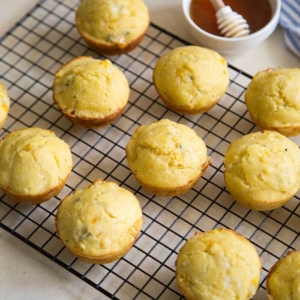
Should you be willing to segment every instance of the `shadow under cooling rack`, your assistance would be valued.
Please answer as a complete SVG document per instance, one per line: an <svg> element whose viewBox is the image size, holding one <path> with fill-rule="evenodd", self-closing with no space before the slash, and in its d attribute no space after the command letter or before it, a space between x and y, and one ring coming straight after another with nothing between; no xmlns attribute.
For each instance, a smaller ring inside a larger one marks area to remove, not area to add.
<svg viewBox="0 0 300 300"><path fill-rule="evenodd" d="M263 268L260 287L254 299L266 299L265 282L267 271L284 253L299 246L298 228L299 220L299 199L297 195L284 207L268 212L251 211L240 206L234 201L225 189L223 177L223 158L228 145L237 138L257 130L251 120L244 102L244 93L252 77L229 64L230 85L226 93L217 105L207 113L199 115L181 115L167 109L159 97L152 83L153 68L158 58L172 49L188 43L152 24L140 45L130 53L108 58L125 73L131 88L130 100L122 116L109 126L95 130L84 129L74 126L61 114L53 103L51 89L54 74L58 68L76 56L88 55L97 58L102 58L88 48L80 37L74 25L74 16L79 1L71 0L62 1L43 0L23 17L11 30L0 39L0 59L1 81L7 86L11 101L11 109L5 126L0 132L0 137L19 128L34 126L52 130L70 145L74 161L73 171L63 191L56 197L40 205L17 204L0 191L0 226L6 230L112 299L183 299L174 279L176 254L185 241L196 232L221 227L231 228L247 237L255 246L261 257ZM139 200L143 210L144 224L138 240L126 256L116 262L104 265L93 265L78 260L65 248L56 235L54 220L57 207L62 198L76 189L84 187L97 178L114 181L133 192ZM206 143L212 164L194 187L184 195L176 197L159 197L149 193L140 187L129 170L125 155L126 145L137 126L165 118L190 126Z"/></svg>

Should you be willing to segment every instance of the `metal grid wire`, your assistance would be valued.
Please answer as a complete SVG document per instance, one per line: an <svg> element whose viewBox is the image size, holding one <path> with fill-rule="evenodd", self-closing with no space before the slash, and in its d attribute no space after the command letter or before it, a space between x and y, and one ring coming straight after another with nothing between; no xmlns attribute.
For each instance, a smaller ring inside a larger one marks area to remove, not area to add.
<svg viewBox="0 0 300 300"><path fill-rule="evenodd" d="M53 102L51 89L54 74L59 67L76 56L85 55L102 58L88 48L79 35L74 25L74 16L79 0L43 0L23 17L11 30L0 39L0 81L6 85L11 99L11 109L4 128L0 132L0 137L19 128L34 126L52 130L70 145L74 161L73 171L63 191L56 197L39 205L17 204L0 191L0 226L112 299L183 299L174 279L176 256L183 243L196 232L221 227L231 228L248 238L255 246L261 257L263 268L260 287L254 299L266 299L265 280L268 269L287 251L300 247L299 231L299 198L297 194L286 206L269 212L252 211L237 205L225 189L223 175L223 162L226 149L232 141L246 134L257 130L250 118L244 102L244 93L252 77L229 65L230 85L227 92L217 105L208 112L200 115L181 115L167 109L159 97L152 83L153 68L158 57L176 47L188 44L183 41L152 24L139 47L127 54L108 58L124 72L130 84L131 92L129 103L121 117L109 126L95 130L84 129L73 125L59 112ZM56 235L54 221L56 210L61 199L76 189L83 188L97 178L113 181L135 193L143 209L144 223L141 234L133 247L125 257L113 263L102 265L93 265L78 260L65 248ZM175 197L159 197L145 191L135 180L128 167L125 155L125 147L135 129L142 124L146 124L163 118L167 118L191 127L206 143L212 164L194 187L184 195Z"/></svg>

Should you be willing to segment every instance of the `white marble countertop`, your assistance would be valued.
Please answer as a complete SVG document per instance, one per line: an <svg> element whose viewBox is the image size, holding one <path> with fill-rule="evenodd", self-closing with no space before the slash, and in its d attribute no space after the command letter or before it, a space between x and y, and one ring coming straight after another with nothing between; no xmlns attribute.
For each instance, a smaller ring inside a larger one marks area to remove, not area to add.
<svg viewBox="0 0 300 300"><path fill-rule="evenodd" d="M104 299L106 298L97 291L70 273L36 251L13 236L0 229L0 299L14 300L57 299ZM300 67L300 58L289 51L284 44L283 31L279 25L274 33L264 42L255 48L251 49L246 52L234 57L226 57L227 61L232 65L252 75L261 70L271 67ZM181 0L145 0L150 10L151 19L153 23L192 43L194 42L183 21L178 21L182 19L181 4ZM0 0L0 24L0 37L9 30L37 1L35 0L10 1L4 0Z"/></svg>

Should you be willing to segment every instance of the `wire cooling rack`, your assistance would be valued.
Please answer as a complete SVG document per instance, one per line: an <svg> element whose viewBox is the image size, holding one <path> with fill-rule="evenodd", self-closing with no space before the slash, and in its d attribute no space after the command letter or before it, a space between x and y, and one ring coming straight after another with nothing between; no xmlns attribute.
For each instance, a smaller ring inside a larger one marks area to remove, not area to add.
<svg viewBox="0 0 300 300"><path fill-rule="evenodd" d="M34 126L52 130L70 145L74 161L73 171L64 189L59 195L40 205L17 204L0 191L0 226L67 270L112 299L130 300L135 299L183 299L174 279L176 254L185 241L196 232L221 227L231 228L247 237L255 246L260 255L263 265L260 288L253 299L266 299L265 280L268 269L289 250L300 248L299 229L299 199L298 194L285 206L269 212L251 211L236 204L225 189L223 177L223 162L226 149L232 141L246 134L257 130L250 118L244 102L244 93L252 77L229 65L230 85L227 92L217 105L208 112L200 115L181 115L167 109L159 97L152 83L152 72L156 61L161 55L187 43L152 24L139 47L127 54L109 57L125 74L130 84L131 92L129 103L122 116L110 126L95 130L83 129L73 125L59 112L53 102L51 89L54 74L59 67L76 56L85 55L102 58L88 48L79 35L74 25L74 16L79 0L45 0L40 2L0 39L0 60L1 80L8 89L11 100L11 109L4 128L0 132L0 137L19 128ZM54 217L60 200L74 190L86 186L97 178L113 181L135 193L143 208L144 222L141 234L133 247L126 256L116 262L104 265L92 265L76 259L62 244L55 233ZM212 164L194 187L184 195L175 197L159 197L145 191L135 180L128 167L125 155L125 147L135 129L142 124L146 124L163 118L167 118L191 127L206 143Z"/></svg>

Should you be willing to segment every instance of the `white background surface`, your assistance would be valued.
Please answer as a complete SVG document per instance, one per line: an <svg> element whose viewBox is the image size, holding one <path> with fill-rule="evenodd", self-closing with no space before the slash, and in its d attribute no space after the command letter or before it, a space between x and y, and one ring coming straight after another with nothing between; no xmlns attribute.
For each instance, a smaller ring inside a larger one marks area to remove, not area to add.
<svg viewBox="0 0 300 300"><path fill-rule="evenodd" d="M105 299L105 297L76 277L16 238L0 229L0 299L14 300L57 299L71 300L88 299ZM278 26L274 33L264 42L255 48L234 57L224 56L230 64L252 75L261 70L271 67L300 67L300 58L289 51L285 46L282 27ZM192 43L194 42L186 27L181 10L181 0L144 0L150 9L151 21L178 36ZM0 36L10 29L37 1L35 0L0 0Z"/></svg>

